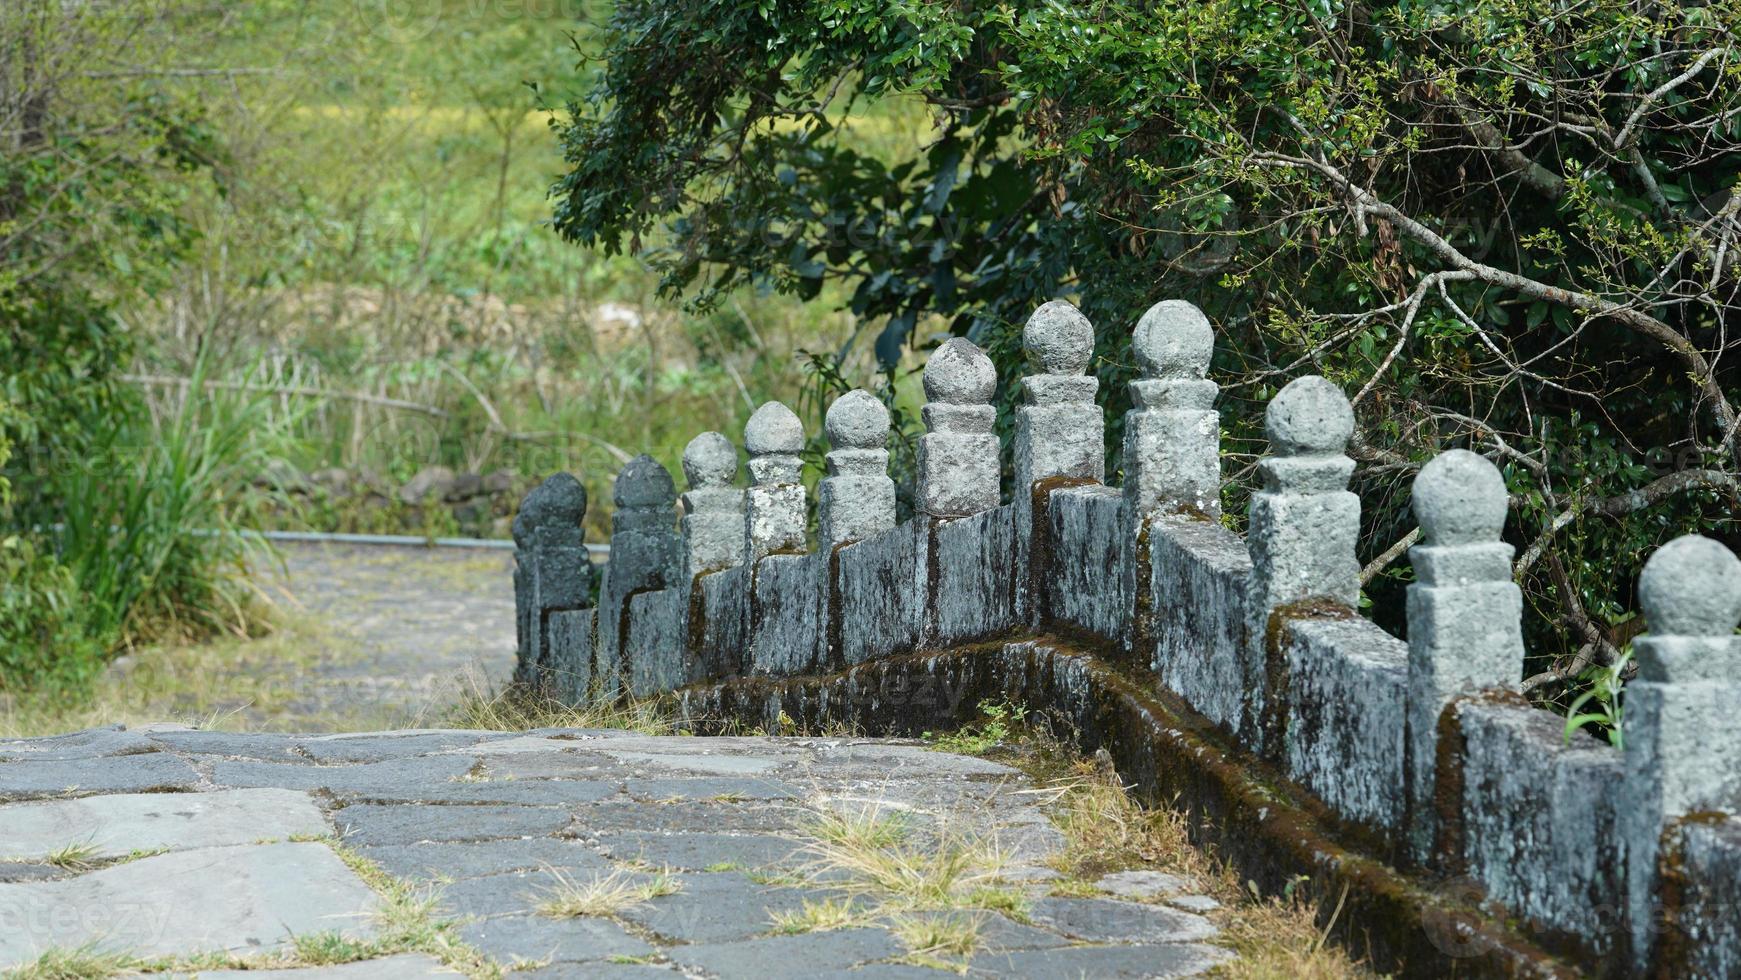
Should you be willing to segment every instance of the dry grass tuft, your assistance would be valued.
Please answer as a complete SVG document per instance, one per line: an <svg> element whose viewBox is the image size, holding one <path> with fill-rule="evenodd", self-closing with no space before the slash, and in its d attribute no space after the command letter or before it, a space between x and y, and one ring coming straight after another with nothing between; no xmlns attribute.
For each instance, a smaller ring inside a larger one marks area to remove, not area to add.
<svg viewBox="0 0 1741 980"><path fill-rule="evenodd" d="M666 735L675 732L675 720L667 701L651 700L578 707L568 705L548 696L516 688L499 691L489 690L481 680L469 679L458 703L439 719L440 724L449 727L491 731L525 731L542 728L590 728L627 730L648 735Z"/></svg>
<svg viewBox="0 0 1741 980"><path fill-rule="evenodd" d="M656 872L649 881L629 869L617 869L608 875L583 882L575 882L553 871L559 882L546 899L537 906L538 913L551 918L568 918L584 916L608 917L643 904L654 898L679 893L682 883L667 871Z"/></svg>
<svg viewBox="0 0 1741 980"><path fill-rule="evenodd" d="M985 913L973 914L950 913L930 916L901 915L891 920L890 927L909 952L901 959L914 965L966 974L973 955L984 945L981 934L986 920Z"/></svg>

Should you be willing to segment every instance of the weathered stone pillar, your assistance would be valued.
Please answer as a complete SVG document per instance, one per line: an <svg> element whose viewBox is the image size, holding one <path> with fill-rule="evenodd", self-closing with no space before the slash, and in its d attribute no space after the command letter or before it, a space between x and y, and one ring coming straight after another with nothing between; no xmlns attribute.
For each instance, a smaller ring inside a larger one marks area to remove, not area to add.
<svg viewBox="0 0 1741 980"><path fill-rule="evenodd" d="M1219 416L1212 406L1219 386L1205 378L1215 342L1211 324L1198 308L1186 301L1170 300L1154 304L1139 321L1131 345L1145 377L1129 384L1134 407L1125 416L1123 450L1123 488L1128 516L1137 521L1160 509L1184 510L1212 518L1220 517Z"/></svg>
<svg viewBox="0 0 1741 980"><path fill-rule="evenodd" d="M1025 403L1017 410L1014 458L1017 500L1032 494L1035 482L1055 477L1073 478L1085 482L1103 482L1105 461L1103 414L1095 399L1099 379L1084 374L1093 354L1094 332L1089 320L1068 302L1054 300L1038 308L1024 327L1024 345L1031 372L1022 379Z"/></svg>
<svg viewBox="0 0 1741 980"><path fill-rule="evenodd" d="M1461 448L1440 454L1424 466L1413 483L1413 508L1422 532L1422 542L1409 551L1417 581L1407 589L1409 654L1407 727L1409 844L1416 861L1429 858L1438 817L1433 805L1440 717L1453 697L1491 690L1517 690L1521 681L1524 654L1521 626L1522 596L1511 577L1512 547L1499 539L1507 513L1507 489L1499 470L1486 458Z"/></svg>
<svg viewBox="0 0 1741 980"><path fill-rule="evenodd" d="M745 562L752 563L772 553L803 553L806 549L806 492L801 480L802 463L799 454L804 448L805 439L801 422L791 410L779 402L771 401L759 407L746 424L745 443L751 458L748 465L752 483L746 494L745 535Z"/></svg>
<svg viewBox="0 0 1741 980"><path fill-rule="evenodd" d="M739 466L737 451L728 438L717 432L705 432L692 439L684 451L682 463L689 489L683 496L684 514L681 521L684 559L684 581L691 584L695 576L742 564L745 544L744 491L734 486Z"/></svg>
<svg viewBox="0 0 1741 980"><path fill-rule="evenodd" d="M1627 853L1628 895L1635 965L1643 969L1666 924L1660 894L1662 843L1678 820L1714 811L1741 812L1741 727L1734 718L1741 701L1741 638L1733 633L1741 617L1741 561L1724 545L1702 536L1686 535L1664 545L1647 562L1639 580L1639 596L1650 633L1633 641L1639 675L1626 686L1624 726L1627 800L1622 815Z"/></svg>
<svg viewBox="0 0 1741 980"><path fill-rule="evenodd" d="M824 548L833 548L852 541L868 538L895 527L895 485L887 474L889 455L886 449L890 420L887 409L873 394L858 388L837 398L826 413L825 429L833 449L827 454L828 474L819 485L819 523Z"/></svg>
<svg viewBox="0 0 1741 980"><path fill-rule="evenodd" d="M927 401L921 411L928 433L921 438L917 456L918 510L935 518L965 517L999 506L1000 464L1000 443L994 431L997 411L989 404L996 385L996 371L989 358L966 338L951 338L930 355L922 379Z"/></svg>
<svg viewBox="0 0 1741 980"><path fill-rule="evenodd" d="M587 505L586 491L569 473L556 473L531 491L522 501L511 527L516 546L514 576L518 648L517 681L554 690L565 688L562 675L591 667L591 628L584 630L584 638L575 637L577 624L564 621L582 615L590 622L593 597L593 570L584 541L582 525Z"/></svg>
<svg viewBox="0 0 1741 980"><path fill-rule="evenodd" d="M1261 748L1278 744L1282 719L1274 695L1286 672L1277 643L1278 611L1290 606L1301 616L1324 604L1352 609L1358 601L1360 568L1355 554L1361 508L1357 497L1345 489L1355 463L1342 452L1353 432L1354 418L1350 402L1340 389L1320 376L1306 376L1290 382L1268 405L1265 422L1273 453L1258 465L1264 487L1250 497L1247 543L1253 567L1248 596L1248 634L1254 649L1247 669L1250 729Z"/></svg>
<svg viewBox="0 0 1741 980"><path fill-rule="evenodd" d="M598 700L612 701L624 691L628 666L624 661L629 620L629 600L637 594L665 589L673 583L678 558L674 484L668 470L650 455L642 454L627 463L614 482L611 551L600 593L598 639L593 681Z"/></svg>
<svg viewBox="0 0 1741 980"><path fill-rule="evenodd" d="M1041 627L1049 614L1051 591L1056 583L1051 573L1050 521L1044 508L1049 495L1062 487L1101 483L1104 477L1104 417L1094 400L1099 379L1084 374L1093 353L1094 331L1087 318L1066 301L1051 301L1038 308L1024 327L1024 346L1031 373L1021 379L1025 403L1017 408L1013 453L1014 482L1012 505L1016 527L1018 586L1015 594L1017 619Z"/></svg>

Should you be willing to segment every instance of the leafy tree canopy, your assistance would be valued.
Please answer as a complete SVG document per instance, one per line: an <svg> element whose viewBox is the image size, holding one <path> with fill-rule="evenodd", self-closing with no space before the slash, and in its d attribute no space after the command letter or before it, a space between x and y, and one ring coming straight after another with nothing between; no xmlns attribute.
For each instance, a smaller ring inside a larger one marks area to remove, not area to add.
<svg viewBox="0 0 1741 980"><path fill-rule="evenodd" d="M1316 370L1356 397L1373 591L1394 589L1404 573L1383 558L1409 529L1406 480L1431 453L1465 443L1504 466L1518 515L1511 525L1542 651L1570 638L1538 684L1545 690L1617 655L1631 635L1629 582L1648 548L1686 527L1715 528L1734 500L1735 358L1727 355L1740 282L1741 1L1567 0L1205 0L1191 3L824 0L710 0L680 5L624 0L610 25L592 94L557 128L570 167L554 189L557 229L579 243L644 253L663 272L667 289L702 304L745 282L813 297L830 278L850 288L852 310L878 324L877 354L890 367L935 317L990 348L1006 381L1019 375L1019 324L1040 301L1071 294L1101 329L1099 373L1115 440L1132 367L1124 346L1135 317L1158 298L1191 298L1217 322L1234 498L1249 475L1264 400L1289 377ZM898 99L923 101L936 126L918 154L867 154L841 124Z"/></svg>

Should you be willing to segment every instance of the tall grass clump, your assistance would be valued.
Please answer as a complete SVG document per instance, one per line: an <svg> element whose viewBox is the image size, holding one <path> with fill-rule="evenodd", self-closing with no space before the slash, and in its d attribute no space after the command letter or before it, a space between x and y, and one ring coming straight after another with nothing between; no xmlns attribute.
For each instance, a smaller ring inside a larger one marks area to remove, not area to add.
<svg viewBox="0 0 1741 980"><path fill-rule="evenodd" d="M7 625L0 628L0 691L76 698L111 652L165 639L194 639L219 633L248 634L259 626L255 595L247 577L249 563L265 545L243 531L254 479L278 458L283 436L282 415L270 410L269 396L254 392L206 387L203 360L185 385L160 402L130 401L130 410L84 421L79 453L41 460L28 470L30 499L17 501L1 560L9 573L0 601Z"/></svg>

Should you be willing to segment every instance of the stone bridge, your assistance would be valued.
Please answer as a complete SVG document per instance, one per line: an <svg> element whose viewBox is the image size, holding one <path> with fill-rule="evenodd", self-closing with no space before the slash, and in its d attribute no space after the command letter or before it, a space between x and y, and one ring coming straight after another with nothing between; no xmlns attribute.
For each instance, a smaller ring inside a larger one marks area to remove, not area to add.
<svg viewBox="0 0 1741 980"><path fill-rule="evenodd" d="M1301 879L1334 910L1336 936L1381 967L1412 975L1741 975L1741 728L1730 715L1741 700L1741 562L1718 542L1690 536L1666 544L1643 568L1639 591L1651 632L1635 643L1640 674L1627 688L1624 751L1586 736L1562 737L1563 720L1522 698L1521 594L1512 579L1505 482L1488 459L1454 448L1424 466L1413 485L1421 541L1412 548L1406 643L1359 615L1358 498L1347 490L1354 416L1346 395L1321 376L1292 380L1267 407L1268 448L1243 539L1219 521L1220 453L1210 322L1191 304L1168 300L1141 316L1131 345L1142 368L1124 424L1122 485L1108 486L1090 323L1067 302L1044 304L1024 328L1030 365L1013 425L1014 499L1002 504L992 363L965 338L943 343L927 364L914 519L898 525L886 449L890 418L874 395L853 390L827 411L828 473L818 486L819 540L809 541L801 420L783 404L767 403L747 423L748 488L737 487L738 451L724 434L705 432L687 446L681 520L672 477L651 457L636 458L616 480L610 563L597 583L580 532L587 497L573 477L557 474L526 497L515 523L519 678L575 703L672 693L694 728L852 722L870 733L911 734L971 719L982 699L1015 697L1066 722L1085 751L1104 750L1139 797L1184 807L1198 836L1268 890Z"/></svg>

